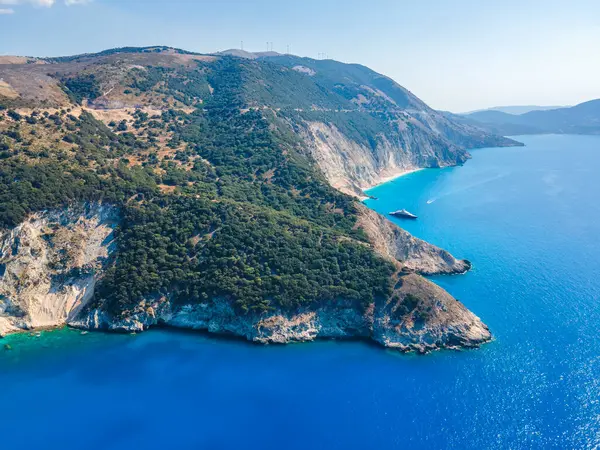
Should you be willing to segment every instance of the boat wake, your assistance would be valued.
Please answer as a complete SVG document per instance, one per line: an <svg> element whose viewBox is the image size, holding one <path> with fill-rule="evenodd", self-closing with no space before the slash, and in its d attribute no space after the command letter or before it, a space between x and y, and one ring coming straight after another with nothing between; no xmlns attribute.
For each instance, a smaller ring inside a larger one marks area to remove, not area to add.
<svg viewBox="0 0 600 450"><path fill-rule="evenodd" d="M495 176L466 185L449 191L438 195L438 196L428 200L426 204L431 204L437 201L442 198L443 198L475 188L488 183L493 182L499 179L506 177L510 173L503 173Z"/></svg>

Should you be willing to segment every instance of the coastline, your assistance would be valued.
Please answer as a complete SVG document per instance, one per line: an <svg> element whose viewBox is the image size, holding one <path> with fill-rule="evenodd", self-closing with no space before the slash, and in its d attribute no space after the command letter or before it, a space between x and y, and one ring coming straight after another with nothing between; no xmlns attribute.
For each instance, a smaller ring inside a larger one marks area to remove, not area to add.
<svg viewBox="0 0 600 450"><path fill-rule="evenodd" d="M381 178L376 184L370 185L361 189L365 195L368 191L377 187L403 177L420 171L425 170L425 168L415 168L413 169L405 169L395 173L392 175ZM366 195L359 198L362 201L372 198L370 196Z"/></svg>

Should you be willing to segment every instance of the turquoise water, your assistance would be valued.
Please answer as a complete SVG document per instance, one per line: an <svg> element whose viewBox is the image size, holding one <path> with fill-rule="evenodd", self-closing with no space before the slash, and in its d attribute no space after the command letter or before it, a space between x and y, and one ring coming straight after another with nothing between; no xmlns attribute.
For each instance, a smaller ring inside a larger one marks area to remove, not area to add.
<svg viewBox="0 0 600 450"><path fill-rule="evenodd" d="M434 278L490 325L496 340L478 351L442 352L424 357L404 356L361 342L321 342L305 345L259 347L234 340L221 340L199 334L155 331L135 336L85 334L67 330L44 334L41 338L18 336L5 339L14 349L0 352L0 424L2 448L87 449L173 448L193 449L204 448L445 448L468 449L497 448L593 448L600 444L600 283L600 137L566 136L532 136L517 138L528 145L522 148L476 150L465 167L417 172L372 190L369 206L383 213L403 207L420 216L418 221L398 221L404 228L473 262L475 270L464 276Z"/></svg>

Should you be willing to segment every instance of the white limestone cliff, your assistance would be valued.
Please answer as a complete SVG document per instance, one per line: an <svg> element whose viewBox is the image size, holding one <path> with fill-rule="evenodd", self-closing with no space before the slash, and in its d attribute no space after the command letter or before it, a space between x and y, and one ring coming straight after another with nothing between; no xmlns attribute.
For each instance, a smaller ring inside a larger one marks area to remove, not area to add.
<svg viewBox="0 0 600 450"><path fill-rule="evenodd" d="M97 203L85 206L35 214L15 228L0 234L0 336L12 332L64 325L78 314L93 294L97 276L101 273L104 263L112 250L111 241L113 229L118 219L117 210Z"/></svg>

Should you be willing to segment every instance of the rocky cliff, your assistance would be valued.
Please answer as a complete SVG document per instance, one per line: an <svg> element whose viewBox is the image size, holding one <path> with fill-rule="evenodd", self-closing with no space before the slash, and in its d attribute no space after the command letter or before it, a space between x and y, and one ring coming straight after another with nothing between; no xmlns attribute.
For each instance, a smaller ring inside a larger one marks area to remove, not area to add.
<svg viewBox="0 0 600 450"><path fill-rule="evenodd" d="M221 299L194 305L173 305L167 297L153 299L144 303L130 316L114 320L102 311L92 310L78 319L70 322L72 326L88 329L128 332L140 332L157 325L207 331L211 333L233 335L258 343L276 343L281 344L312 341L318 338L363 338L370 339L384 346L406 352L425 353L441 349L475 348L491 340L491 333L481 320L442 289L416 274L407 274L399 277L394 294L388 299L380 299L368 305L342 299L292 312L280 310L258 315L253 314L237 315L229 301Z"/></svg>
<svg viewBox="0 0 600 450"><path fill-rule="evenodd" d="M367 303L340 298L336 300L292 311L276 310L259 314L238 314L230 300L219 298L193 304L177 302L167 296L156 295L141 301L133 311L115 318L101 308L89 309L88 304L113 252L113 231L120 217L115 208L99 204L92 204L35 214L18 226L2 234L0 266L0 335L39 328L69 325L83 329L125 332L138 332L160 325L234 335L259 343L284 343L309 341L319 338L369 338L385 346L405 351L425 352L443 348L475 347L491 339L488 328L461 304L440 288L416 274L406 273L406 269L424 273L456 273L468 269L467 263L457 260L446 252L411 236L374 212L361 207L359 224L373 240L375 249L404 269L390 298Z"/></svg>
<svg viewBox="0 0 600 450"><path fill-rule="evenodd" d="M35 214L18 226L0 235L0 335L30 329L60 326L75 318L93 295L95 284L113 248L112 241L113 229L117 222L118 214L114 208L97 204L91 204L85 206Z"/></svg>
<svg viewBox="0 0 600 450"><path fill-rule="evenodd" d="M385 120L385 131L372 131L371 138L365 141L347 130L341 130L334 122L300 120L294 123L295 132L302 138L305 147L330 184L338 190L353 196L364 197L363 191L412 170L424 168L439 168L460 165L466 162L471 156L466 149L488 146L513 146L523 145L509 139L486 136L478 136L476 128L461 130L455 122L446 121L440 113L431 110L428 112L417 111L398 113L401 118Z"/></svg>
<svg viewBox="0 0 600 450"><path fill-rule="evenodd" d="M444 167L462 164L470 158L467 151L441 139L433 139L431 134L408 129L399 122L396 136L390 137L382 134L377 137L371 147L365 144L352 139L338 129L334 124L319 122L307 122L301 129L301 134L312 157L332 186L345 193L357 196L364 196L362 191L408 171L420 168Z"/></svg>
<svg viewBox="0 0 600 450"><path fill-rule="evenodd" d="M447 274L461 274L470 270L471 266L469 261L457 259L448 252L422 240L416 238L379 214L363 205L359 205L359 219L357 225L366 232L375 250L388 259L399 262L404 270L413 271L424 275Z"/></svg>
<svg viewBox="0 0 600 450"><path fill-rule="evenodd" d="M438 286L414 273L400 277L394 296L382 303L376 302L374 312L373 340L385 346L403 351L413 351L425 353L442 348L459 349L477 347L491 340L492 336L487 326L463 305Z"/></svg>
<svg viewBox="0 0 600 450"><path fill-rule="evenodd" d="M433 109L408 90L390 78L357 64L345 64L334 61L319 61L287 55L263 55L258 60L279 65L294 73L294 87L306 94L296 102L289 96L278 98L272 94L276 89L270 86L269 95L248 95L250 104L282 110L293 108L297 113L280 113L290 119L296 132L302 137L312 156L330 183L344 192L361 196L362 190L371 187L412 169L445 167L462 164L469 158L468 149L487 147L522 145L514 141L491 133L473 123ZM254 92L265 88L257 85Z"/></svg>

